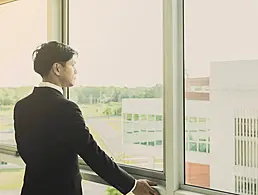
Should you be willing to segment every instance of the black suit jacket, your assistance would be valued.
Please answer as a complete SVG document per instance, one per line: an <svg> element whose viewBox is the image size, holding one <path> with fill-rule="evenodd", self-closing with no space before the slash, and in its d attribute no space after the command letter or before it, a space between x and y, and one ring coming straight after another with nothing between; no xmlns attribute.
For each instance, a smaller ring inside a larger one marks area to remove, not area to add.
<svg viewBox="0 0 258 195"><path fill-rule="evenodd" d="M26 166L24 178L24 182L21 194L24 195L82 195L81 184L81 176L79 171L77 154L101 177L107 182L124 194L128 193L132 188L135 181L133 177L117 166L105 153L97 144L90 133L88 128L85 124L82 114L78 106L73 102L68 100L57 90L47 87L35 87L32 94L16 103L14 111L14 115L15 137L17 144L18 151Z"/></svg>

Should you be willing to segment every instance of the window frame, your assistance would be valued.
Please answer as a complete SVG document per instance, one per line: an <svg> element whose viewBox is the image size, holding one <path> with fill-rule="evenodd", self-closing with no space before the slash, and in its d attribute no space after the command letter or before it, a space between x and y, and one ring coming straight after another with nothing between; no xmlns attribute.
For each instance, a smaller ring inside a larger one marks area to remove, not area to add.
<svg viewBox="0 0 258 195"><path fill-rule="evenodd" d="M119 166L130 174L137 178L148 178L154 180L159 184L165 186L165 162L163 162L163 171L160 171L142 168L134 166L118 163ZM62 40L65 44L69 44L69 0L63 0L62 8L63 16L64 17L62 21L63 31L66 31L65 34L63 32L63 40ZM88 171L92 169L87 165L82 161L81 160L80 166L84 169ZM165 159L165 144L163 144L163 159ZM66 96L69 100L70 93L69 95L69 88L66 89L67 93ZM163 112L165 117L164 108L165 110L165 105L164 98L163 99ZM132 121L134 118L134 114L128 113L131 114ZM163 134L163 142L165 142L165 137Z"/></svg>
<svg viewBox="0 0 258 195"><path fill-rule="evenodd" d="M184 70L183 59L184 51L183 30L184 7L184 0L163 0L163 52L164 58L163 77L164 81L163 100L164 101L163 114L164 133L163 135L164 171L163 173L151 170L147 170L130 166L120 165L125 170L137 178L144 178L156 181L159 185L166 187L166 194L185 195L192 195L193 193L197 195L205 194L210 195L223 195L234 194L231 193L189 185L185 185L185 138L184 131L185 127L184 118ZM47 28L48 32L48 40L56 40L68 44L69 40L68 22L69 14L68 10L69 0L48 0L47 6L48 12ZM17 157L17 151L16 146L7 146L0 143L0 151L1 159L6 159L11 162L23 163L21 159ZM88 166L80 160L79 162L83 178L84 179L93 182L107 184L103 180L92 171ZM64 87L64 93L67 98L69 98L69 89ZM0 0L0 4L12 2L16 0Z"/></svg>
<svg viewBox="0 0 258 195"><path fill-rule="evenodd" d="M18 0L0 0L0 6L4 4L10 3Z"/></svg>

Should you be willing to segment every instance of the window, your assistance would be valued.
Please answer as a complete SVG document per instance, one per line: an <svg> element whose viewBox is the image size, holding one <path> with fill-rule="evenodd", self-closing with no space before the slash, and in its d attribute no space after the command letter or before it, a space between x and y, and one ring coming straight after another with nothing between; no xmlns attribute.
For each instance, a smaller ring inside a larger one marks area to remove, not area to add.
<svg viewBox="0 0 258 195"><path fill-rule="evenodd" d="M127 116L126 120L131 121L132 121L132 114L127 114Z"/></svg>
<svg viewBox="0 0 258 195"><path fill-rule="evenodd" d="M190 151L198 152L197 151L197 143L193 142L189 142L190 144L189 143L190 147Z"/></svg>
<svg viewBox="0 0 258 195"><path fill-rule="evenodd" d="M13 110L14 106L17 101L31 93L34 85L37 85L42 79L33 70L32 57L32 53L36 48L40 44L47 41L47 3L43 0L24 0L0 5L0 24L1 28L0 45L1 61L0 66L1 70L0 75L0 148L15 146L13 119ZM24 166L21 164L17 164L10 162L12 158L7 158L0 152L0 194L19 194L22 185L24 172ZM17 157L15 157L17 163L18 162Z"/></svg>
<svg viewBox="0 0 258 195"><path fill-rule="evenodd" d="M163 112L163 59L162 16L162 1L151 0L146 7L146 1L141 0L123 1L112 0L110 1L100 1L80 0L80 1L69 1L69 44L74 48L78 50L79 54L77 65L78 74L77 85L70 89L70 94L71 100L75 101L81 108L87 124L93 136L101 147L103 149L118 162L144 168L150 169L163 170L163 166L160 165L160 159L163 159L163 147L155 146L155 140L163 138L163 123L160 124L161 116L156 120L156 116ZM127 155L127 159L118 158L122 152ZM96 101L88 101L89 97L93 97ZM119 110L121 114L114 114ZM154 159L154 163L150 162L150 159ZM82 17L84 22L79 22ZM159 166L155 166L157 161ZM156 132L156 129L162 130Z"/></svg>
<svg viewBox="0 0 258 195"><path fill-rule="evenodd" d="M250 177L240 176L235 176L235 192L241 194L256 195L257 193L257 179L254 179Z"/></svg>
<svg viewBox="0 0 258 195"><path fill-rule="evenodd" d="M162 115L157 115L156 118L157 121L162 121Z"/></svg>
<svg viewBox="0 0 258 195"><path fill-rule="evenodd" d="M250 139L248 140L236 138L235 141L235 165L251 167L256 168L258 164L257 162L257 158L258 144L256 140L257 139L253 140Z"/></svg>
<svg viewBox="0 0 258 195"><path fill-rule="evenodd" d="M82 183L83 194L87 194L102 195L122 195L121 193L114 188L110 186L102 184L94 183L95 182L85 181L85 179ZM132 195L132 193L129 193L129 195Z"/></svg>
<svg viewBox="0 0 258 195"><path fill-rule="evenodd" d="M1 62L0 66L4 71L1 72L0 81L0 143L11 145L15 145L13 121L13 109L16 102L27 95L32 92L33 86L38 84L42 79L33 71L32 57L32 53L37 46L46 41L47 37L46 14L46 1L37 0L34 2L28 1L16 2L0 5L1 12L0 23L1 29L1 33L6 36L0 36L0 42ZM23 27L19 27L22 21ZM20 7L24 7L23 11ZM16 15L13 15L14 11Z"/></svg>
<svg viewBox="0 0 258 195"><path fill-rule="evenodd" d="M134 114L134 121L138 121L139 119L139 115L138 114Z"/></svg>
<svg viewBox="0 0 258 195"><path fill-rule="evenodd" d="M155 119L155 115L148 115L148 120L150 121L154 121Z"/></svg>
<svg viewBox="0 0 258 195"><path fill-rule="evenodd" d="M258 135L257 131L258 111L257 101L258 93L258 79L257 75L258 69L258 29L254 22L258 19L257 1L251 0L247 3L243 0L235 1L231 0L225 1L219 1L215 0L209 1L202 0L196 1L184 0L184 62L185 96L184 100L185 110L185 165L193 164L198 165L198 171L193 171L189 166L185 166L185 184L208 188L229 193L252 194L258 194L256 188L258 176L254 174L257 168ZM235 185L235 176L238 178Z"/></svg>
<svg viewBox="0 0 258 195"><path fill-rule="evenodd" d="M189 117L189 122L192 123L196 123L197 121L197 117Z"/></svg>
<svg viewBox="0 0 258 195"><path fill-rule="evenodd" d="M19 194L22 186L23 181L24 169L16 165L8 163L2 164L0 163L1 170L0 175L0 193L3 194Z"/></svg>
<svg viewBox="0 0 258 195"><path fill-rule="evenodd" d="M256 137L257 130L258 124L258 119L254 117L247 118L243 118L237 117L239 118L235 118L235 136L241 136L252 137Z"/></svg>
<svg viewBox="0 0 258 195"><path fill-rule="evenodd" d="M147 116L145 115L141 115L141 118L140 119L144 121L147 120Z"/></svg>

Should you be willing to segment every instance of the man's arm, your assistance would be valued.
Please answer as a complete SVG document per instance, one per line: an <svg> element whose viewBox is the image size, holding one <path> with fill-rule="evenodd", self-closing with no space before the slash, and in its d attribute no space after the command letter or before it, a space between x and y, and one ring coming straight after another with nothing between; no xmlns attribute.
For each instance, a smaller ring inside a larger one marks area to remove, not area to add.
<svg viewBox="0 0 258 195"><path fill-rule="evenodd" d="M82 114L79 108L75 103L68 101L65 106L61 107L64 124L62 131L57 135L64 141L78 154L82 157L82 158L91 168L95 172L108 183L120 191L121 193L126 194L132 191L135 187L137 182L134 178L122 169L114 162L111 159L97 144L90 133L88 128L85 124Z"/></svg>

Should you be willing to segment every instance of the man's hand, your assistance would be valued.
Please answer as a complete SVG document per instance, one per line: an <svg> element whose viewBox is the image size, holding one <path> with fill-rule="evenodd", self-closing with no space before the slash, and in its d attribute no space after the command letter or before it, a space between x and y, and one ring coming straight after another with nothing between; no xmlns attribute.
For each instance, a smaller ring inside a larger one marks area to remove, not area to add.
<svg viewBox="0 0 258 195"><path fill-rule="evenodd" d="M142 179L138 180L137 181L136 186L134 190L133 189L133 194L136 195L158 195L158 193L150 186L154 186L158 185L154 182L148 180Z"/></svg>

